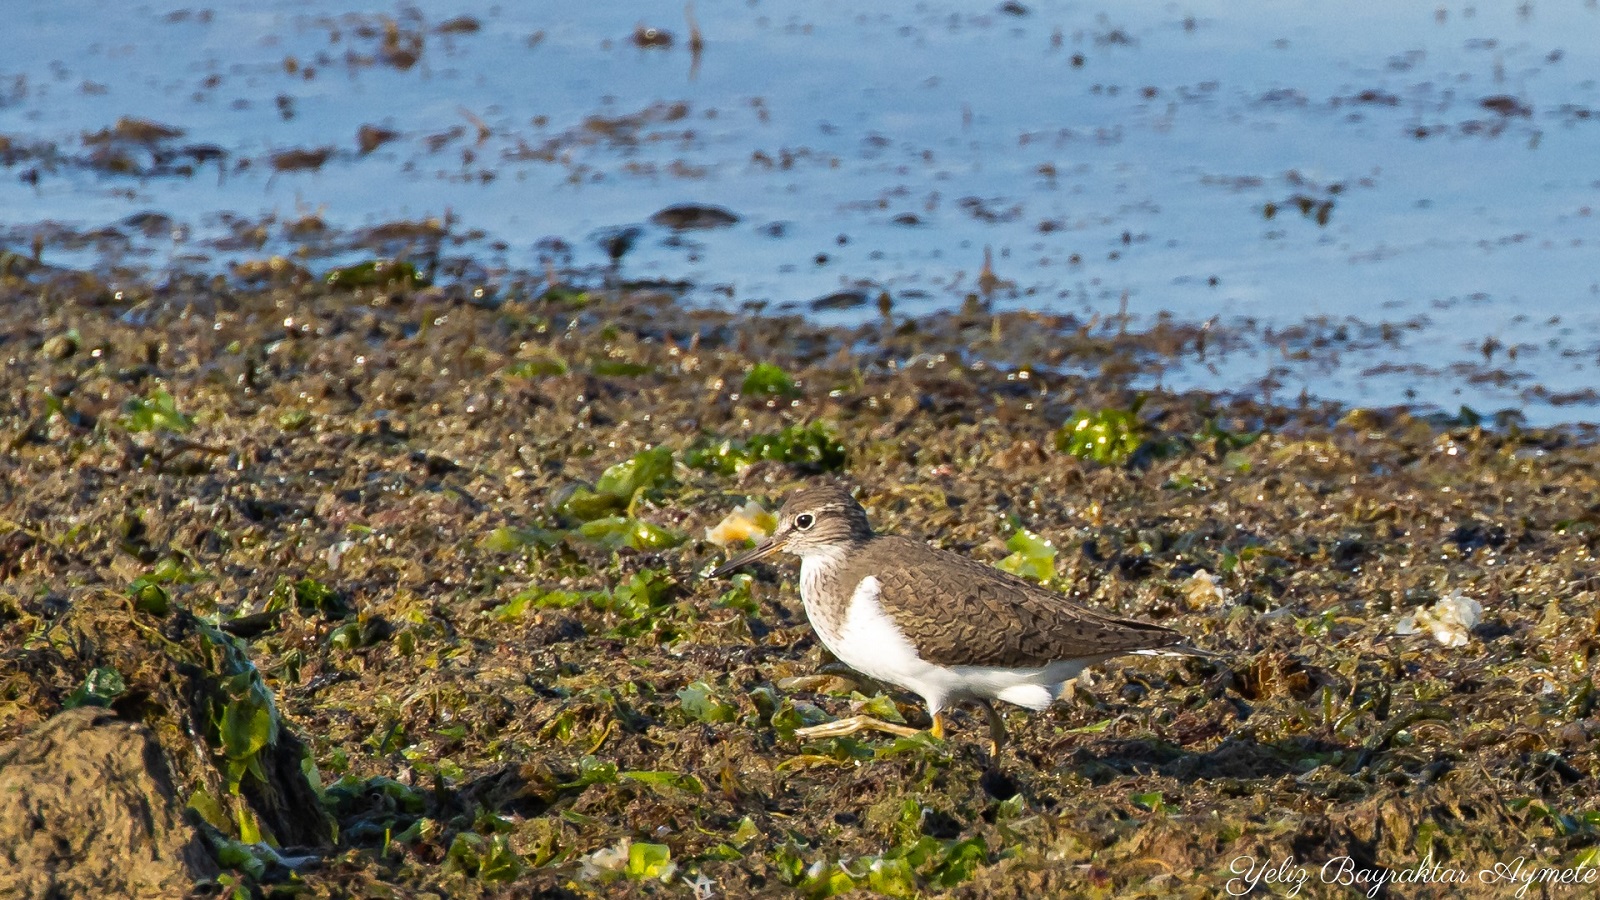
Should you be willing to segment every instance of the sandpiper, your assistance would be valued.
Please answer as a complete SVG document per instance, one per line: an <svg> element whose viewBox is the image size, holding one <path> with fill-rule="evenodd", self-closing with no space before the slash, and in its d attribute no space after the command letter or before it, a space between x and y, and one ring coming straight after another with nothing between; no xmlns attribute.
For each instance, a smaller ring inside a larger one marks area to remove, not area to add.
<svg viewBox="0 0 1600 900"><path fill-rule="evenodd" d="M1036 710L1046 709L1084 668L1129 653L1212 656L1185 644L1181 634L1162 626L1108 615L1078 604L1057 593L970 558L901 536L874 534L862 507L841 484L824 484L796 490L782 506L771 536L712 571L713 578L781 551L801 558L800 592L808 618L825 646L843 663L871 678L917 693L926 703L935 737L944 738L943 710L967 700L984 708L990 727L989 754L996 755L1006 738L1005 723L990 701L999 700ZM913 734L911 730L859 716L807 730L805 736L840 735L866 728Z"/></svg>

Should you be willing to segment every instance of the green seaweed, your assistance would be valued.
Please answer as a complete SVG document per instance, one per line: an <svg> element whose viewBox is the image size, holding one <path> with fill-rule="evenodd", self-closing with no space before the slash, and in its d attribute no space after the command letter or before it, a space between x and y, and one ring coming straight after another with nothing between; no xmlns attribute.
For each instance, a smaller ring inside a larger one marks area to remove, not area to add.
<svg viewBox="0 0 1600 900"><path fill-rule="evenodd" d="M837 471L844 468L848 461L848 449L835 437L831 427L821 422L814 422L804 425L788 426L775 433L758 433L742 439L702 439L685 453L684 462L690 467L724 475L734 475L758 461L772 461L796 465L819 472Z"/></svg>
<svg viewBox="0 0 1600 900"><path fill-rule="evenodd" d="M508 602L495 607L492 611L495 616L503 620L513 620L526 615L529 610L546 609L563 609L575 607L581 604L599 602L603 592L581 592L554 590L548 590L538 586L531 586L516 595Z"/></svg>
<svg viewBox="0 0 1600 900"><path fill-rule="evenodd" d="M705 793L705 785L694 774L668 771L624 771L619 773L619 778L640 783L655 788L664 788L696 795Z"/></svg>
<svg viewBox="0 0 1600 900"><path fill-rule="evenodd" d="M561 789L581 789L596 785L604 785L615 784L620 776L616 763L608 760L604 760L592 755L585 755L579 759L576 773L574 778L560 785Z"/></svg>
<svg viewBox="0 0 1600 900"><path fill-rule="evenodd" d="M1007 540L1006 546L1012 552L997 563L996 567L1004 571L1040 582L1044 582L1055 576L1057 551L1051 542L1026 528L1019 527Z"/></svg>
<svg viewBox="0 0 1600 900"><path fill-rule="evenodd" d="M541 302L558 305L577 307L585 306L593 300L595 295L585 289L562 285L551 285L537 297Z"/></svg>
<svg viewBox="0 0 1600 900"><path fill-rule="evenodd" d="M124 405L121 425L130 432L161 432L182 433L190 431L194 425L193 417L179 409L175 397L163 388L157 387L144 398L132 397Z"/></svg>
<svg viewBox="0 0 1600 900"><path fill-rule="evenodd" d="M629 459L608 468L596 482L596 491L630 502L640 492L657 489L672 482L673 452L667 447L656 447L638 453Z"/></svg>
<svg viewBox="0 0 1600 900"><path fill-rule="evenodd" d="M891 897L918 897L927 889L950 889L969 881L978 869L988 864L989 850L983 838L979 837L942 841L926 835L915 835L881 854L860 856L848 861L835 861L830 864L807 863L800 847L791 844L775 854L781 876L803 896L819 900L863 889ZM920 815L920 806L910 801Z"/></svg>
<svg viewBox="0 0 1600 900"><path fill-rule="evenodd" d="M512 377L530 379L566 375L570 370L569 364L560 357L552 355L542 355L519 361L506 367L505 374Z"/></svg>
<svg viewBox="0 0 1600 900"><path fill-rule="evenodd" d="M188 564L185 560L177 556L168 556L157 562L149 571L130 582L128 592L137 609L159 617L167 615L172 610L172 598L166 586L198 583L212 578L211 574Z"/></svg>
<svg viewBox="0 0 1600 900"><path fill-rule="evenodd" d="M567 534L563 531L558 529L528 528L517 528L505 526L494 529L484 536L478 544L484 549L493 552L513 552L528 546L551 547L561 542Z"/></svg>
<svg viewBox="0 0 1600 900"><path fill-rule="evenodd" d="M623 360L605 358L595 360L590 366L590 370L595 376L618 377L636 377L656 372L655 366Z"/></svg>
<svg viewBox="0 0 1600 900"><path fill-rule="evenodd" d="M892 698L880 691L869 699L858 692L852 694L852 699L859 708L861 714L867 715L879 720L899 724L905 724L905 720L901 714L898 707Z"/></svg>
<svg viewBox="0 0 1600 900"><path fill-rule="evenodd" d="M635 506L642 497L660 492L673 484L674 457L670 448L659 446L641 452L606 469L592 488L579 486L559 504L558 511L579 521L588 522L625 510L632 516Z"/></svg>
<svg viewBox="0 0 1600 900"><path fill-rule="evenodd" d="M302 409L290 409L280 414L277 418L277 424L283 431L296 431L305 429L313 422L313 416L309 411Z"/></svg>
<svg viewBox="0 0 1600 900"><path fill-rule="evenodd" d="M270 611L293 608L304 613L317 613L330 618L343 618L349 615L351 610L340 593L328 585L308 576L292 580L281 577L269 595L266 610Z"/></svg>
<svg viewBox="0 0 1600 900"><path fill-rule="evenodd" d="M476 877L482 882L492 884L514 881L526 869L522 859L511 846L508 837L503 834L496 834L486 837L471 831L463 831L456 835L447 851L444 865L446 871L453 871Z"/></svg>
<svg viewBox="0 0 1600 900"><path fill-rule="evenodd" d="M639 618L650 614L657 610L676 586L676 580L664 570L645 569L635 573L626 581L616 586L602 602L602 608L610 610L625 618Z"/></svg>
<svg viewBox="0 0 1600 900"><path fill-rule="evenodd" d="M81 684L63 700L62 707L68 709L84 706L95 706L106 707L126 691L127 686L123 677L116 669L108 667L99 667L92 670Z"/></svg>
<svg viewBox="0 0 1600 900"><path fill-rule="evenodd" d="M716 696L715 690L703 681L696 681L676 693L684 720L709 724L734 722L738 714L737 707L723 701Z"/></svg>
<svg viewBox="0 0 1600 900"><path fill-rule="evenodd" d="M1137 401L1128 409L1109 408L1096 411L1081 411L1071 416L1055 435L1055 444L1058 450L1073 456L1106 465L1120 465L1126 463L1146 442L1146 428L1137 415L1142 402Z"/></svg>
<svg viewBox="0 0 1600 900"><path fill-rule="evenodd" d="M675 869L671 861L671 850L669 845L643 842L633 842L629 848L626 873L630 879L639 880L653 879L666 880L671 877Z"/></svg>
<svg viewBox="0 0 1600 900"><path fill-rule="evenodd" d="M741 390L743 394L751 396L794 396L799 393L793 378L778 365L761 361L750 368L743 381Z"/></svg>
<svg viewBox="0 0 1600 900"><path fill-rule="evenodd" d="M624 517L607 517L583 523L574 532L584 540L611 549L655 550L668 549L678 546L686 540L685 535L640 519Z"/></svg>
<svg viewBox="0 0 1600 900"><path fill-rule="evenodd" d="M1136 805L1149 811L1158 813L1171 811L1174 809L1166 801L1163 793L1159 791L1134 794L1131 798Z"/></svg>
<svg viewBox="0 0 1600 900"><path fill-rule="evenodd" d="M988 849L985 841L980 835L964 839L952 841L944 845L937 863L929 875L929 881L934 887L945 888L954 887L970 879L977 869L988 863Z"/></svg>
<svg viewBox="0 0 1600 900"><path fill-rule="evenodd" d="M423 287L430 283L419 272L414 264L403 260L374 259L330 270L323 279L328 286L337 289L352 290L364 287L390 286L395 284Z"/></svg>
<svg viewBox="0 0 1600 900"><path fill-rule="evenodd" d="M494 607L492 614L503 621L511 621L527 614L529 610L548 609L568 609L582 606L613 613L624 622L649 623L657 613L666 608L666 602L677 586L676 580L662 570L645 569L635 573L609 590L589 591L547 590L537 585L526 588L506 603ZM637 630L625 628L626 636L633 636Z"/></svg>

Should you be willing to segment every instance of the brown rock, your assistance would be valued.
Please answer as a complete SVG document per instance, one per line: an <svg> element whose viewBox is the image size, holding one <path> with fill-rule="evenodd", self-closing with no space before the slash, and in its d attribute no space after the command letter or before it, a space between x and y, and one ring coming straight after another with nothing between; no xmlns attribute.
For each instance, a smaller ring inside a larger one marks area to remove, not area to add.
<svg viewBox="0 0 1600 900"><path fill-rule="evenodd" d="M740 221L739 216L724 208L716 206L689 203L670 206L657 212L650 217L650 223L677 231L714 229L731 226Z"/></svg>
<svg viewBox="0 0 1600 900"><path fill-rule="evenodd" d="M13 898L100 897L179 897L191 893L197 881L216 875L216 867L199 832L184 819L183 807L174 790L169 766L146 728L121 720L108 709L82 708L64 711L0 748L0 896Z"/></svg>

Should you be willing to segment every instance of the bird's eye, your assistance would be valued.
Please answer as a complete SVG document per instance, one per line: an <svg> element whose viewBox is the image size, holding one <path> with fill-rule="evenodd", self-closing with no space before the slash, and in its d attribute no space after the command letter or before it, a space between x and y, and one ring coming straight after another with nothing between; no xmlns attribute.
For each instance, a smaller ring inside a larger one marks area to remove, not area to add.
<svg viewBox="0 0 1600 900"><path fill-rule="evenodd" d="M795 517L794 523L796 528L803 531L808 530L815 524L815 517L809 513L801 513Z"/></svg>

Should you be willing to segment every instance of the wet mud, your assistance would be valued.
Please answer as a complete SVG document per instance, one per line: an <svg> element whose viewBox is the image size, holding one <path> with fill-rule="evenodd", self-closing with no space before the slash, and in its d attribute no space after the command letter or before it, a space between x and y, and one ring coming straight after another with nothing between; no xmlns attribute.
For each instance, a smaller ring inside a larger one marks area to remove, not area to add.
<svg viewBox="0 0 1600 900"><path fill-rule="evenodd" d="M890 896L1218 896L1240 858L1310 863L1309 896L1347 896L1314 874L1329 859L1392 872L1431 859L1472 872L1522 857L1545 868L1592 864L1597 840L1594 657L1599 617L1595 441L1584 430L1204 392L1133 388L1142 372L1218 338L1210 332L981 308L920 319L887 310L851 327L693 309L652 288L595 290L539 279L487 291L428 278L424 262L315 273L281 268L248 285L224 276L108 286L95 275L15 263L0 294L0 740L18 737L70 705L97 705L160 730L197 714L197 736L173 767L229 882L268 896L828 896L859 888ZM1181 629L1218 661L1114 660L1045 712L1006 711L1014 742L997 762L983 758L978 711L957 712L947 741L867 736L801 741L796 728L860 712L927 726L916 699L835 670L806 623L788 563L722 582L703 577L730 552L729 514L819 477L851 481L878 526L1023 571L1090 605ZM303 745L316 816L278 821L249 794L269 726ZM1461 896L1437 885L1414 896Z"/></svg>

